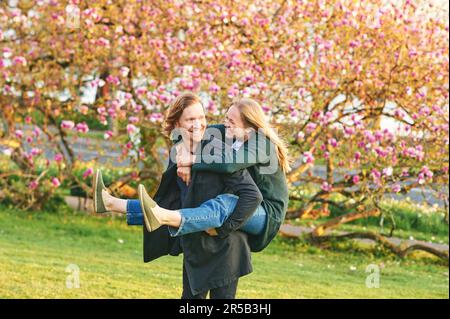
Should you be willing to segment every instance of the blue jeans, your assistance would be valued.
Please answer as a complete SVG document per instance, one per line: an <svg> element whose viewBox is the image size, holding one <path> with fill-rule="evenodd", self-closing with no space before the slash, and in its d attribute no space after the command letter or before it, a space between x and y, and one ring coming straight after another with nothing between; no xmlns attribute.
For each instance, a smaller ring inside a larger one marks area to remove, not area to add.
<svg viewBox="0 0 450 319"><path fill-rule="evenodd" d="M233 211L238 200L238 196L231 194L222 194L205 202L196 208L190 208L180 209L181 219L181 223L179 228L169 226L169 232L172 237L179 236L195 232L204 231L211 228L216 228L220 227ZM261 233L264 230L266 221L266 212L260 204L254 213L239 230L256 235ZM128 225L143 225L143 216L139 200L127 200L127 221Z"/></svg>

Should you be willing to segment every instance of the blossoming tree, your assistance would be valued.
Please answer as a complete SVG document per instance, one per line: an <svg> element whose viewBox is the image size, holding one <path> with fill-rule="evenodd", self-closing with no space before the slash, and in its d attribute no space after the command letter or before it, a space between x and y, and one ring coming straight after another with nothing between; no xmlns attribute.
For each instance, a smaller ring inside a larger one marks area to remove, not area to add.
<svg viewBox="0 0 450 319"><path fill-rule="evenodd" d="M436 189L437 194L448 204L448 193L442 192L442 185L448 185L448 22L429 14L430 8L416 1L347 0L311 1L276 0L236 1L156 1L76 1L35 0L0 4L0 68L1 106L5 137L14 138L17 143L10 157L23 172L21 176L32 192L22 194L29 208L48 197L64 179L74 180L88 191L85 179L93 172L90 167L80 179L71 172L77 160L67 139L69 132L88 132L87 122L75 122L73 114L95 117L108 128L103 138L123 144L123 156L128 156L136 169L122 179L157 179L163 168L159 160L158 151L164 110L179 93L186 90L198 93L203 97L210 121L218 121L229 103L236 96L249 96L258 100L275 125L290 143L292 156L301 160L288 175L293 206L287 217L302 217L328 214L330 205L344 209L346 214L315 229L315 236L324 235L328 229L357 218L388 213L378 204L385 193L407 193L411 188L425 186ZM46 154L39 145L41 136L54 143L55 156L46 160L46 165L58 167L55 174L37 173L35 163ZM326 178L312 175L310 170L320 162L326 167ZM313 195L303 196L299 191L307 184L318 185ZM16 122L28 124L28 133L13 126ZM383 120L391 120L391 127L382 127ZM336 168L345 173L339 179L335 176Z"/></svg>

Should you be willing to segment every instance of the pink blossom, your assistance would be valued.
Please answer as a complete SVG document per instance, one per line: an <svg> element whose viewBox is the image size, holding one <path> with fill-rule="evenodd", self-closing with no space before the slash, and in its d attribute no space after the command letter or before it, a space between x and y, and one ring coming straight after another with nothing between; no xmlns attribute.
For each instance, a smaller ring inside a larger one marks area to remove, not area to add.
<svg viewBox="0 0 450 319"><path fill-rule="evenodd" d="M360 42L357 40L352 40L351 42L350 40L349 46L352 48L356 48L360 46Z"/></svg>
<svg viewBox="0 0 450 319"><path fill-rule="evenodd" d="M63 120L61 123L61 128L71 130L75 125L73 121Z"/></svg>
<svg viewBox="0 0 450 319"><path fill-rule="evenodd" d="M4 47L2 50L3 55L5 58L9 58L12 54L12 50L8 47Z"/></svg>
<svg viewBox="0 0 450 319"><path fill-rule="evenodd" d="M312 152L308 151L306 152L304 152L303 157L303 162L309 164L310 164L314 163L314 159L315 160L313 155Z"/></svg>
<svg viewBox="0 0 450 319"><path fill-rule="evenodd" d="M436 105L433 105L432 107L433 111L441 115L443 114L443 110L440 106Z"/></svg>
<svg viewBox="0 0 450 319"><path fill-rule="evenodd" d="M25 58L21 56L17 56L13 58L13 64L15 65L19 65L26 66L27 64L27 62Z"/></svg>
<svg viewBox="0 0 450 319"><path fill-rule="evenodd" d="M57 154L56 154L54 159L55 159L56 162L60 162L62 161L64 157L63 158L63 154L59 153Z"/></svg>
<svg viewBox="0 0 450 319"><path fill-rule="evenodd" d="M112 99L110 106L111 104L111 108L115 110L119 110L121 106L120 107L120 103L118 99L114 99L113 101Z"/></svg>
<svg viewBox="0 0 450 319"><path fill-rule="evenodd" d="M271 108L270 106L266 105L262 105L262 110L266 113L270 112Z"/></svg>
<svg viewBox="0 0 450 319"><path fill-rule="evenodd" d="M410 170L406 167L402 169L402 176L404 177L409 176L409 172L407 171Z"/></svg>
<svg viewBox="0 0 450 319"><path fill-rule="evenodd" d="M143 108L143 106L139 104L138 104L133 107L133 111L136 113L139 113Z"/></svg>
<svg viewBox="0 0 450 319"><path fill-rule="evenodd" d="M109 130L105 132L104 135L104 139L106 140L110 139L113 135L113 132Z"/></svg>
<svg viewBox="0 0 450 319"><path fill-rule="evenodd" d="M113 118L114 120L117 116L117 112L115 108L111 107L109 107L107 111L109 116Z"/></svg>
<svg viewBox="0 0 450 319"><path fill-rule="evenodd" d="M411 49L408 54L410 58L414 58L414 57L418 56L418 52L414 49Z"/></svg>
<svg viewBox="0 0 450 319"><path fill-rule="evenodd" d="M88 168L88 170L87 168L83 174L83 179L85 179L93 174L93 168Z"/></svg>
<svg viewBox="0 0 450 319"><path fill-rule="evenodd" d="M382 150L384 149L380 147L376 147L374 150L377 154L378 156L382 157L386 157L388 154L388 152L384 150Z"/></svg>
<svg viewBox="0 0 450 319"><path fill-rule="evenodd" d="M137 94L139 95L143 95L147 93L147 88L145 87L139 87L136 91Z"/></svg>
<svg viewBox="0 0 450 319"><path fill-rule="evenodd" d="M20 139L23 137L23 131L21 130L16 130L15 133L16 137Z"/></svg>
<svg viewBox="0 0 450 319"><path fill-rule="evenodd" d="M316 129L317 125L316 123L311 122L309 123L308 123L306 127L306 131L307 133L311 133Z"/></svg>
<svg viewBox="0 0 450 319"><path fill-rule="evenodd" d="M149 116L149 120L152 122L162 122L163 118L164 118L163 114L159 113L153 113Z"/></svg>
<svg viewBox="0 0 450 319"><path fill-rule="evenodd" d="M394 113L395 116L401 118L402 120L405 116L406 115L404 111L400 109L396 109Z"/></svg>
<svg viewBox="0 0 450 319"><path fill-rule="evenodd" d="M352 127L344 127L344 131L346 135L353 135L355 133L355 129Z"/></svg>
<svg viewBox="0 0 450 319"><path fill-rule="evenodd" d="M51 181L53 186L55 187L59 187L61 183L60 182L58 178L54 177L53 177Z"/></svg>
<svg viewBox="0 0 450 319"><path fill-rule="evenodd" d="M420 109L418 114L422 116L427 116L431 113L430 108L425 106L426 107L423 107Z"/></svg>
<svg viewBox="0 0 450 319"><path fill-rule="evenodd" d="M321 188L323 191L330 192L332 191L332 185L328 184L329 183L325 181L325 182L322 183Z"/></svg>
<svg viewBox="0 0 450 319"><path fill-rule="evenodd" d="M25 123L27 124L31 124L32 120L31 116L26 116L25 119Z"/></svg>
<svg viewBox="0 0 450 319"><path fill-rule="evenodd" d="M115 85L119 85L120 83L120 81L118 77L116 76L109 75L106 79L107 82L112 84Z"/></svg>
<svg viewBox="0 0 450 319"><path fill-rule="evenodd" d="M420 172L425 177L431 179L433 177L433 173L427 166L423 166Z"/></svg>
<svg viewBox="0 0 450 319"><path fill-rule="evenodd" d="M127 77L130 70L128 67L121 67L120 69L120 73L122 77Z"/></svg>
<svg viewBox="0 0 450 319"><path fill-rule="evenodd" d="M356 161L360 160L361 156L361 154L358 150L356 153L355 151L354 157L355 161Z"/></svg>
<svg viewBox="0 0 450 319"><path fill-rule="evenodd" d="M220 88L217 84L213 84L209 87L209 91L212 93L216 93L219 92Z"/></svg>
<svg viewBox="0 0 450 319"><path fill-rule="evenodd" d="M321 119L323 116L323 112L319 111L316 111L312 113L312 118L315 119Z"/></svg>
<svg viewBox="0 0 450 319"><path fill-rule="evenodd" d="M383 137L383 133L379 131L376 131L374 136L376 141L381 141Z"/></svg>
<svg viewBox="0 0 450 319"><path fill-rule="evenodd" d="M128 124L127 126L127 130L128 134L132 135L136 133L138 130L138 129L135 125L131 124Z"/></svg>
<svg viewBox="0 0 450 319"><path fill-rule="evenodd" d="M384 168L383 171L382 169L383 175L388 176L392 176L393 172L393 168L391 167L386 167L388 168Z"/></svg>
<svg viewBox="0 0 450 319"><path fill-rule="evenodd" d="M30 182L28 186L29 189L32 190L36 189L38 186L38 182L35 180L34 180Z"/></svg>
<svg viewBox="0 0 450 319"><path fill-rule="evenodd" d="M381 173L376 169L374 167L371 171L371 173L375 178L379 178L381 177Z"/></svg>
<svg viewBox="0 0 450 319"><path fill-rule="evenodd" d="M355 185L359 183L360 179L359 175L354 175L352 179L352 180Z"/></svg>
<svg viewBox="0 0 450 319"><path fill-rule="evenodd" d="M423 173L419 173L418 175L417 182L422 185L423 184L425 183L425 177Z"/></svg>
<svg viewBox="0 0 450 319"><path fill-rule="evenodd" d="M38 148L32 148L30 152L30 153L32 156L36 156L42 153L42 150Z"/></svg>
<svg viewBox="0 0 450 319"><path fill-rule="evenodd" d="M129 117L129 123L134 124L138 122L139 122L139 118L134 116L130 116L132 117Z"/></svg>
<svg viewBox="0 0 450 319"><path fill-rule="evenodd" d="M391 188L394 193L397 193L401 191L401 186L397 183L393 185L392 186Z"/></svg>
<svg viewBox="0 0 450 319"><path fill-rule="evenodd" d="M381 174L378 170L374 168L373 170L372 168L371 175L374 182L377 186L380 186L381 184L380 177L381 179Z"/></svg>
<svg viewBox="0 0 450 319"><path fill-rule="evenodd" d="M332 138L331 137L328 141L328 145L329 143L332 147L336 147L337 146L337 142L336 139Z"/></svg>
<svg viewBox="0 0 450 319"><path fill-rule="evenodd" d="M231 87L228 91L228 96L229 98L233 98L237 96L239 93L239 89L235 86Z"/></svg>
<svg viewBox="0 0 450 319"><path fill-rule="evenodd" d="M209 112L213 112L213 113L217 111L217 105L213 102L215 101L210 100L208 103L207 109Z"/></svg>
<svg viewBox="0 0 450 319"><path fill-rule="evenodd" d="M98 46L109 47L110 43L111 42L107 39L102 37L98 39L95 42Z"/></svg>
<svg viewBox="0 0 450 319"><path fill-rule="evenodd" d="M87 133L89 130L89 129L88 125L84 122L80 123L79 122L76 126L76 130L79 132L83 133Z"/></svg>
<svg viewBox="0 0 450 319"><path fill-rule="evenodd" d="M367 139L369 143L374 143L376 140L375 136L372 133L372 132L366 130L365 132L364 130L364 134Z"/></svg>

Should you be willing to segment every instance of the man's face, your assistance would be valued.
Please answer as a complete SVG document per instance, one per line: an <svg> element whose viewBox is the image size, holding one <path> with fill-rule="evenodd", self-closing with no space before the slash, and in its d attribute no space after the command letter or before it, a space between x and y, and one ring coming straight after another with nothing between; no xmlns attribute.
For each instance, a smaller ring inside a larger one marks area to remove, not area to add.
<svg viewBox="0 0 450 319"><path fill-rule="evenodd" d="M200 103L196 103L184 109L184 110L176 126L177 128L181 129L183 139L191 141L197 143L201 141L205 132L206 126L206 119L204 111L202 106Z"/></svg>
<svg viewBox="0 0 450 319"><path fill-rule="evenodd" d="M242 118L238 108L233 105L228 109L225 120L226 133L226 137L231 139L234 138L241 140L245 140L244 139L246 135L245 124Z"/></svg>

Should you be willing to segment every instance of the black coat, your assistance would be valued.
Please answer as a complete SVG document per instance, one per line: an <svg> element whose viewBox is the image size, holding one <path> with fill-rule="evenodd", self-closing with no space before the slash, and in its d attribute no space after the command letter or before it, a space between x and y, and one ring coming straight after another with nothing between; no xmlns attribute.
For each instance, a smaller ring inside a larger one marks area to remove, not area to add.
<svg viewBox="0 0 450 319"><path fill-rule="evenodd" d="M168 232L168 226L163 226L153 232L149 233L144 226L144 262L148 262L164 255L176 255L183 253L184 257L183 261L191 288L192 294L197 294L201 292L226 285L242 276L252 272L251 255L247 235L239 231L232 231L224 238L211 236L203 232L192 233L179 237L171 237ZM192 172L192 179L187 192L183 207L181 207L180 192L177 182L176 164L169 162L169 166L162 176L160 185L154 197L155 201L162 207L169 209L192 208L197 207L206 201L224 193L233 193L240 197L232 215L227 221L235 229L240 228L254 212L262 200L262 196L247 170L243 170L230 174L224 174L209 172Z"/></svg>

